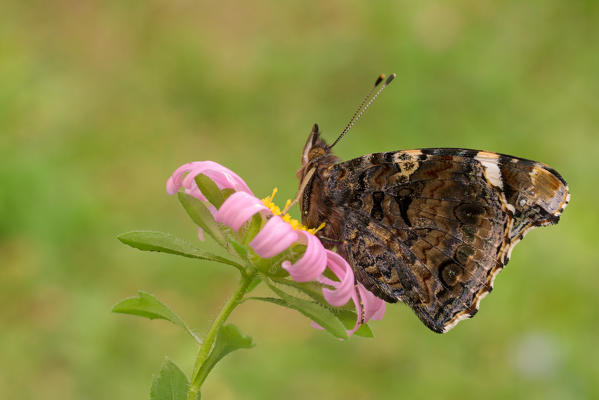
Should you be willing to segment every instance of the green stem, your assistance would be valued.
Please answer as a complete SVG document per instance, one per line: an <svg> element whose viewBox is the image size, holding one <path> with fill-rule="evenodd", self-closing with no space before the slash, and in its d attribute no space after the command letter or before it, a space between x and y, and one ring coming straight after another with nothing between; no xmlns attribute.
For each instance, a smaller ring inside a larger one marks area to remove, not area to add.
<svg viewBox="0 0 599 400"><path fill-rule="evenodd" d="M247 272L243 274L238 286L235 291L225 304L217 316L212 325L199 350L194 367L191 381L187 397L188 400L197 400L197 395L204 380L198 373L210 354L219 330L226 321L231 313L240 303L256 273L255 269L251 268Z"/></svg>

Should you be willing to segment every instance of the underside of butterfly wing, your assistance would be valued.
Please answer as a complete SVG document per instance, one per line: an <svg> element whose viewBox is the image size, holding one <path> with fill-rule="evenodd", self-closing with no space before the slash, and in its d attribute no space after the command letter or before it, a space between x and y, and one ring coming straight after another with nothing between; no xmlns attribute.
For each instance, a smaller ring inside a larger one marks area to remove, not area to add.
<svg viewBox="0 0 599 400"><path fill-rule="evenodd" d="M389 302L401 301L409 305L429 328L437 332L446 332L460 321L476 314L482 298L492 290L494 278L508 261L514 245L532 228L557 222L569 199L568 187L559 174L544 164L489 152L461 149L423 149L372 154L342 163L315 163L316 172L306 187L302 209L305 222L311 227L326 222L326 228L318 233L327 247L335 246L353 267L357 279L376 295Z"/></svg>

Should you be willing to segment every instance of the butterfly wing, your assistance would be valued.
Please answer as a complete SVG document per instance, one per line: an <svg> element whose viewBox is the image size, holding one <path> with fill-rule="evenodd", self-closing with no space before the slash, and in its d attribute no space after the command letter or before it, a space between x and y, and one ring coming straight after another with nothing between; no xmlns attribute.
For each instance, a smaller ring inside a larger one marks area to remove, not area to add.
<svg viewBox="0 0 599 400"><path fill-rule="evenodd" d="M372 154L329 167L321 184L326 188L330 209L339 210L337 218L321 234L324 240L334 236L340 254L352 265L358 280L376 295L390 302L401 301L409 305L429 328L437 332L446 332L462 320L476 314L481 299L492 290L494 278L508 261L513 246L532 228L557 222L569 199L567 184L558 173L541 163L493 153L461 149L422 149Z"/></svg>

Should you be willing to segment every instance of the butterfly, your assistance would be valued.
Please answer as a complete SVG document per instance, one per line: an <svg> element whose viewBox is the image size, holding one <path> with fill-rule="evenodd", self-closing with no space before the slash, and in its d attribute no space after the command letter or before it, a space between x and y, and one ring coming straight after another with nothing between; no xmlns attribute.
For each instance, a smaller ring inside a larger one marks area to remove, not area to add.
<svg viewBox="0 0 599 400"><path fill-rule="evenodd" d="M337 140L330 146L322 139L317 123L313 127L302 153L302 166L298 172L300 187L298 194L303 225L311 227L325 226L316 233L326 248L336 248L352 267L356 280L378 297L391 303L400 301L408 305L425 325L435 332L445 333L461 321L475 315L483 298L492 291L495 277L508 262L514 246L533 228L557 223L570 198L568 185L558 172L543 163L497 153L457 148L428 148L368 154L343 163L331 150L395 75L391 75L373 97L371 90ZM373 89L385 79L381 74Z"/></svg>

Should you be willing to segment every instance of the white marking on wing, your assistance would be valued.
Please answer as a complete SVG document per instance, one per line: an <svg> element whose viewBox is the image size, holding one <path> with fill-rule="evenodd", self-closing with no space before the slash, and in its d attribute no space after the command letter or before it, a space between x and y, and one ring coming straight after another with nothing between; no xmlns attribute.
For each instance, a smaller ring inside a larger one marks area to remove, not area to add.
<svg viewBox="0 0 599 400"><path fill-rule="evenodd" d="M503 190L503 181L499 167L498 163L499 155L492 153L484 152L480 151L476 156L475 159L480 162L483 166L485 170L485 175L489 182L493 185Z"/></svg>

